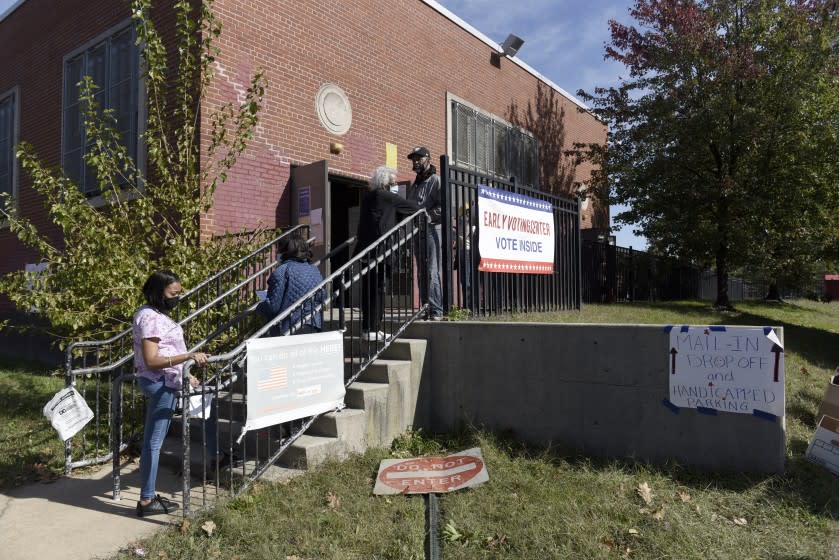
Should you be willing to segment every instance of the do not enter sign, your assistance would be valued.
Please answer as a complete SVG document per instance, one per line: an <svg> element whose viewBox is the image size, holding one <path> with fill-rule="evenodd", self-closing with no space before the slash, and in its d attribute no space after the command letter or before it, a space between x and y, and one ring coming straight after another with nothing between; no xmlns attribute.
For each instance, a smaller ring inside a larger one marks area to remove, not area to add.
<svg viewBox="0 0 839 560"><path fill-rule="evenodd" d="M387 460L381 462L373 494L408 494L445 493L481 484L489 480L479 447L473 448L450 456Z"/></svg>

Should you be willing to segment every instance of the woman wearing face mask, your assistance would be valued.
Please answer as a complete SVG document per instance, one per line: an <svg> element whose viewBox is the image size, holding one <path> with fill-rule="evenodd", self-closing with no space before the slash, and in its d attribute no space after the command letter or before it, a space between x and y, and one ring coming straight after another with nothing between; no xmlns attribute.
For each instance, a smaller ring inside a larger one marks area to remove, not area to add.
<svg viewBox="0 0 839 560"><path fill-rule="evenodd" d="M152 273L145 283L142 290L147 303L139 308L133 317L132 330L134 351L135 371L139 388L147 398L147 405L143 444L140 461L141 487L140 499L136 508L138 516L168 513L177 508L177 504L156 494L155 490L160 450L169 427L182 381L182 364L191 359L200 365L206 364L209 356L200 352L187 352L182 327L168 315L177 305L182 288L178 277L171 271L161 270ZM214 447L216 443L215 433L210 437L208 425L208 447ZM198 386L199 381L190 375L189 383L193 387ZM216 456L216 449L210 449L211 456Z"/></svg>
<svg viewBox="0 0 839 560"><path fill-rule="evenodd" d="M396 184L396 170L385 166L375 169L370 178L367 193L362 200L357 233L356 254L368 247L396 225L399 221L420 209L419 205L389 191L392 186ZM368 341L384 341L385 333L381 331L385 289L390 279L392 267L399 257L393 253L380 263L376 261L376 253L368 254L368 264L373 264L375 268L362 277L362 297L361 301L362 319L362 338Z"/></svg>

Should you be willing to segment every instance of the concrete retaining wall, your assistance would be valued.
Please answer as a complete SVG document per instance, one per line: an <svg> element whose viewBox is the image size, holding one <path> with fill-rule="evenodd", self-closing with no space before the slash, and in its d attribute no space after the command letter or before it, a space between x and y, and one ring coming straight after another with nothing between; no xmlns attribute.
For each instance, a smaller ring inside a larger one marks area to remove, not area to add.
<svg viewBox="0 0 839 560"><path fill-rule="evenodd" d="M772 421L745 414L720 412L715 417L684 408L675 413L661 404L668 395L668 337L660 325L596 325L454 322L450 323L415 323L407 336L429 340L417 418L420 424L433 431L446 431L467 421L495 430L511 429L523 440L541 444L550 442L586 454L661 463L668 461L716 470L783 472L785 451L784 419Z"/></svg>

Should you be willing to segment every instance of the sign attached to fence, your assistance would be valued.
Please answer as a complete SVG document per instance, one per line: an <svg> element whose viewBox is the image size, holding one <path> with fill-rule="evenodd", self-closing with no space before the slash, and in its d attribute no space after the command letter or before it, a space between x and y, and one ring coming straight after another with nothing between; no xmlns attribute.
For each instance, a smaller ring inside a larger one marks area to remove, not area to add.
<svg viewBox="0 0 839 560"><path fill-rule="evenodd" d="M683 326L670 329L668 364L670 402L677 406L710 410L782 417L785 407L783 346L771 327Z"/></svg>
<svg viewBox="0 0 839 560"><path fill-rule="evenodd" d="M246 424L243 432L323 413L343 407L345 392L344 382L343 339L341 330L321 333L255 339L247 342L247 385L248 395Z"/></svg>
<svg viewBox="0 0 839 560"><path fill-rule="evenodd" d="M549 274L553 272L555 238L555 227L552 204L535 198L489 187L484 185L478 185L478 205L479 249L480 255L479 270L487 272L500 272L522 274Z"/></svg>
<svg viewBox="0 0 839 560"><path fill-rule="evenodd" d="M482 484L488 481L489 477L483 460L480 448L474 448L448 456L382 460L380 465L373 493L377 495L405 494L446 493Z"/></svg>

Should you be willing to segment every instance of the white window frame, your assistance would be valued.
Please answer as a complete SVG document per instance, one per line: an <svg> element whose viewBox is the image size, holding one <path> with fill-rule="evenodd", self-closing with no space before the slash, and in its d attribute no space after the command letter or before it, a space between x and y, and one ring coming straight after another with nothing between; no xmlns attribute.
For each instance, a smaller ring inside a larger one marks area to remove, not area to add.
<svg viewBox="0 0 839 560"><path fill-rule="evenodd" d="M146 109L147 103L145 83L142 74L142 58L138 56L137 67L137 89L135 93L137 102L137 116L135 145L136 147L134 156L138 174L136 188L142 192L143 188L143 176L145 176L147 151L145 145L142 141L146 123ZM61 167L63 171L65 164L65 103L67 98L66 83L66 68L69 61L98 44L132 26L132 19L128 18L106 30L90 40L64 55L62 62L62 95L60 108L61 120L60 142L61 146ZM103 195L99 194L88 198L88 203L95 207L100 207L108 204ZM135 197L132 195L127 195L127 200ZM77 186L82 189L82 185Z"/></svg>
<svg viewBox="0 0 839 560"><path fill-rule="evenodd" d="M0 103L11 97L12 99L13 120L12 127L12 134L9 148L11 152L11 167L10 169L11 179L10 183L11 187L10 192L13 203L16 208L19 202L18 190L19 188L19 163L15 153L15 148L19 142L20 120L20 87L16 86L4 92L0 93ZM0 220L0 228L8 228L8 220Z"/></svg>

